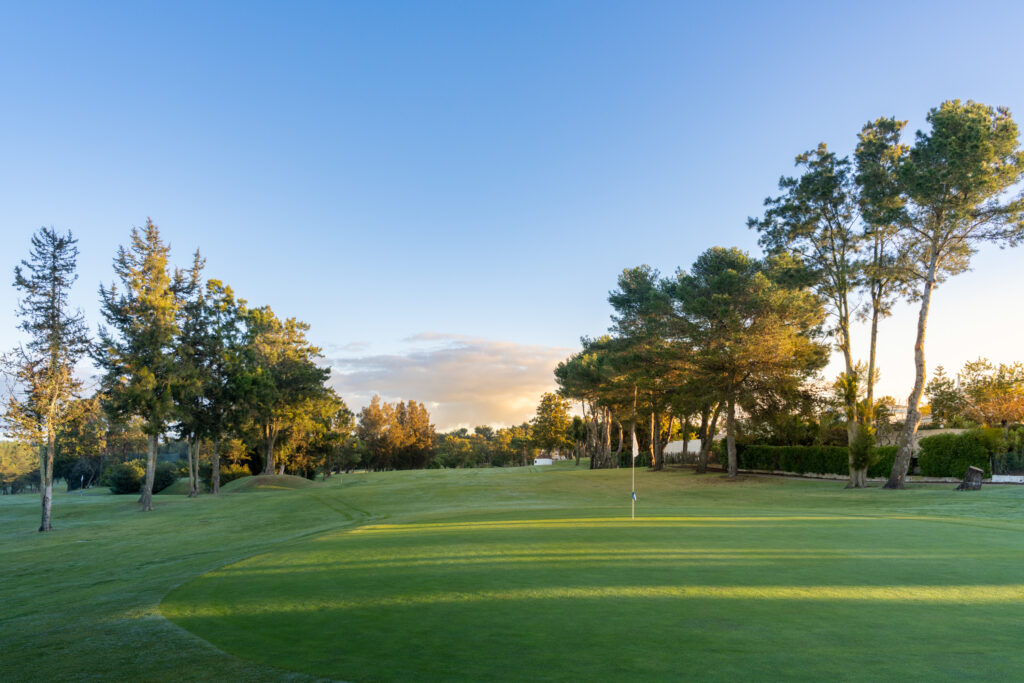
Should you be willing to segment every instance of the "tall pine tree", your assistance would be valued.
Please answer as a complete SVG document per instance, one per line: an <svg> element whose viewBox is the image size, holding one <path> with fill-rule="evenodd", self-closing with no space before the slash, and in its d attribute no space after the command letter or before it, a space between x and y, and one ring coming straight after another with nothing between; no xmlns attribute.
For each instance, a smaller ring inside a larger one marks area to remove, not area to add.
<svg viewBox="0 0 1024 683"><path fill-rule="evenodd" d="M114 271L121 283L121 289L115 284L100 289L102 315L108 326L101 326L95 359L104 372L101 381L108 412L117 419L126 420L133 416L141 417L147 440L147 457L146 472L140 502L144 511L151 510L158 441L175 415L173 397L175 386L181 379L174 352L182 294L191 284L180 270L171 275L168 264L169 246L162 241L157 227L148 219L145 228L132 228L129 248L120 247L114 259Z"/></svg>
<svg viewBox="0 0 1024 683"><path fill-rule="evenodd" d="M19 391L10 397L5 416L9 434L39 445L40 488L42 500L41 532L50 531L55 443L57 435L69 418L69 409L82 384L74 375L75 364L88 352L89 340L83 314L72 310L67 297L76 278L77 243L70 231L60 235L52 228L42 228L32 237L30 257L15 268L14 285L21 295L16 311L21 320L19 328L29 335L29 341L5 357L5 364Z"/></svg>

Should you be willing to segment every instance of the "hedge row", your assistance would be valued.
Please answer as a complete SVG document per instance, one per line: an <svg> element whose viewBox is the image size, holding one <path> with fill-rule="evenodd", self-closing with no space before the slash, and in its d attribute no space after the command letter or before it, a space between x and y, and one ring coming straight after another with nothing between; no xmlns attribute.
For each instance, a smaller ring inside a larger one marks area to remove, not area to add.
<svg viewBox="0 0 1024 683"><path fill-rule="evenodd" d="M848 453L847 446L785 446L745 445L737 444L737 460L739 469L750 469L801 473L845 475L849 474ZM889 475L898 449L894 446L876 447L867 473L869 477L883 477Z"/></svg>
<svg viewBox="0 0 1024 683"><path fill-rule="evenodd" d="M986 477L991 476L991 469L989 457L991 451L986 439L987 435L979 430L958 434L941 434L922 438L919 443L918 465L923 476L964 478L969 466L973 466L983 469Z"/></svg>

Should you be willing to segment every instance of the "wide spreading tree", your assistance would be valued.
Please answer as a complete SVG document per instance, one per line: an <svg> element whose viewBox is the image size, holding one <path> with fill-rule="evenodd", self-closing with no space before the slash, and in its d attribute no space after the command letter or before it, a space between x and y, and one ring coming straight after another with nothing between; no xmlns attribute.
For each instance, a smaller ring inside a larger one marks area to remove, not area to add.
<svg viewBox="0 0 1024 683"><path fill-rule="evenodd" d="M674 290L681 316L687 321L689 342L694 350L691 371L697 379L714 389L725 406L728 474L735 477L737 471L736 448L736 415L738 407L751 404L759 394L780 391L798 386L827 362L826 348L818 340L823 314L820 301L806 289L790 286L787 281L792 262L784 257L756 260L740 250L715 247L701 254L688 272L679 271Z"/></svg>

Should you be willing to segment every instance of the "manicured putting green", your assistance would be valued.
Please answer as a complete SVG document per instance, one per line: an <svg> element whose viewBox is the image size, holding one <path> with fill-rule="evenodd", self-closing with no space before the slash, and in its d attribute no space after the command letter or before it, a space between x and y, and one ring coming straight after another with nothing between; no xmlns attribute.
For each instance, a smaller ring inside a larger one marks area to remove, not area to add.
<svg viewBox="0 0 1024 683"><path fill-rule="evenodd" d="M1018 512L999 513L1020 499L1018 490L972 500L945 490L909 492L840 492L834 484L742 482L734 485L682 474L645 475L642 484L655 490L641 500L641 519L628 520L628 505L611 506L629 473L549 472L534 480L537 490L564 491L575 505L517 510L507 504L513 489L531 486L529 477L509 475L491 513L479 505L503 472L474 479L449 479L445 517L421 514L379 521L278 548L195 578L170 592L160 607L163 615L221 649L246 660L309 674L348 680L766 680L1019 679L1024 673L1018 630L1024 618L1024 541ZM372 486L334 489L338 501L388 508L387 487L371 494ZM430 500L429 478L421 477L391 491ZM455 500L475 502L459 513Z"/></svg>

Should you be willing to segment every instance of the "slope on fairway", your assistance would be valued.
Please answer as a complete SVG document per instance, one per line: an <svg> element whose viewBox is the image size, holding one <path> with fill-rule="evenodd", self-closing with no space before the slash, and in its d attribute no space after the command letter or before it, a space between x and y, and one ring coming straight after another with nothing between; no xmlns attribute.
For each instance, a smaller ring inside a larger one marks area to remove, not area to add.
<svg viewBox="0 0 1024 683"><path fill-rule="evenodd" d="M198 577L171 592L161 604L162 614L230 654L295 671L350 680L581 680L694 678L702 680L771 679L902 679L1019 678L1024 664L1014 633L1024 614L1024 582L1018 569L1024 553L1019 489L987 490L978 495L953 493L948 487L901 492L844 492L834 484L761 480L730 482L678 472L641 475L640 519L628 520L629 472L498 471L393 473L352 478L329 492L353 508L392 512L390 517L255 556Z"/></svg>
<svg viewBox="0 0 1024 683"><path fill-rule="evenodd" d="M316 487L316 483L305 478L291 475L256 475L239 478L231 481L221 487L221 491L227 493L235 493L253 491L284 490L289 490Z"/></svg>

